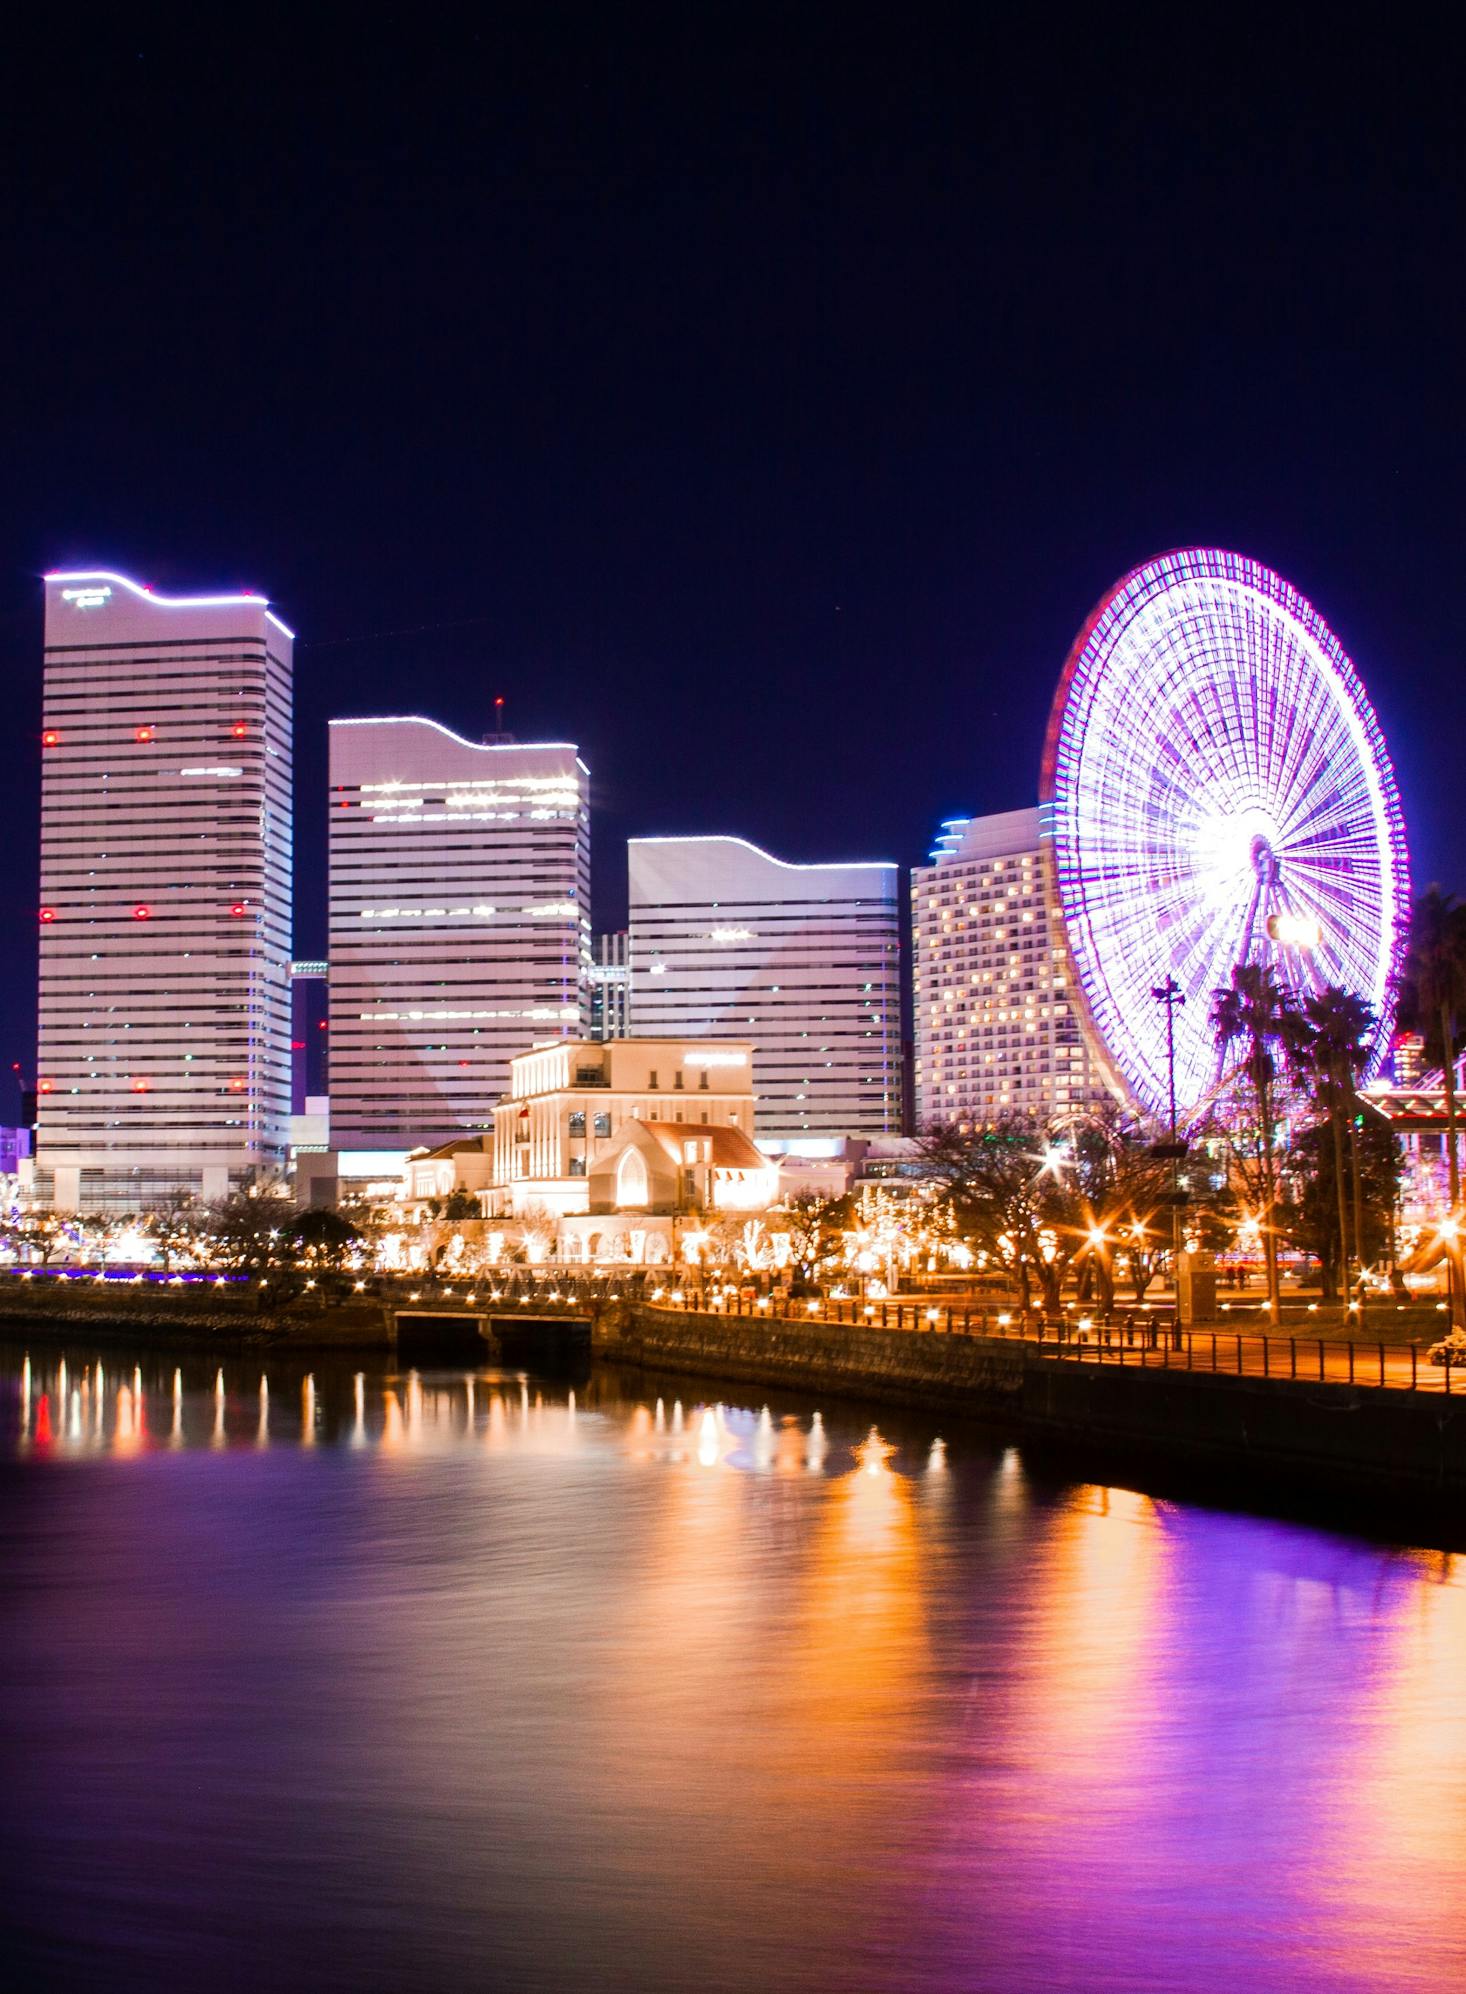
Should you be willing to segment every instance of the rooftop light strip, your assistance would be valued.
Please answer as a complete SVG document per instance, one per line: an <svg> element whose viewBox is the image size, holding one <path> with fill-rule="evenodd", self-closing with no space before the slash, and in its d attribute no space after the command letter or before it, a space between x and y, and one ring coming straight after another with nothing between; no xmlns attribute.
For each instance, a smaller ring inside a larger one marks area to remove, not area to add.
<svg viewBox="0 0 1466 1994"><path fill-rule="evenodd" d="M124 588L140 600L170 608L195 608L241 606L263 611L292 642L296 634L269 608L269 598L249 591L226 594L179 597L164 595L117 572L101 570L47 571L44 577L46 582L73 583L106 583Z"/></svg>
<svg viewBox="0 0 1466 1994"><path fill-rule="evenodd" d="M898 863L882 861L848 861L805 863L782 861L745 839L724 835L705 836L647 836L628 840L628 847L676 845L732 845L753 853L766 862L782 870L794 872L820 872L866 870L899 871Z"/></svg>

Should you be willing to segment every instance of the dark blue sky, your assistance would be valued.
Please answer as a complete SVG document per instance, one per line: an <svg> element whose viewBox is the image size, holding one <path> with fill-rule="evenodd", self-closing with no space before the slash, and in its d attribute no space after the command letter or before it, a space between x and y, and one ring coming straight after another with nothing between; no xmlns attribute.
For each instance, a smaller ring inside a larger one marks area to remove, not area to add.
<svg viewBox="0 0 1466 1994"><path fill-rule="evenodd" d="M323 947L324 727L332 713L418 710L477 735L502 691L516 733L578 738L595 778L598 912L619 917L628 832L737 831L793 858L922 857L940 817L1030 802L1051 691L1073 635L1100 592L1140 558L1191 540L1235 546L1276 566L1316 601L1360 666L1395 756L1418 879L1466 887L1458 741L1463 430L1463 151L1453 50L1266 14L1171 15L1163 37L1102 14L983 25L973 10L531 8L478 30L230 17L165 34L132 23L15 43L3 130L7 296L0 644L13 707L0 747L10 864L1 879L0 1057L32 1061L41 571L50 565L115 565L168 589L259 586L297 629L299 953Z"/></svg>

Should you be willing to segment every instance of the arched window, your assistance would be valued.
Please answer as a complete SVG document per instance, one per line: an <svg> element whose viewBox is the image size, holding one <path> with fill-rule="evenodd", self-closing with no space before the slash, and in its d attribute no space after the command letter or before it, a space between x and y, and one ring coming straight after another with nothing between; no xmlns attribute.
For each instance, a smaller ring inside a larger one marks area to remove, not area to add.
<svg viewBox="0 0 1466 1994"><path fill-rule="evenodd" d="M627 1149L619 1160L616 1177L616 1201L618 1208L645 1207L649 1200L649 1182L646 1164L642 1155L636 1149Z"/></svg>

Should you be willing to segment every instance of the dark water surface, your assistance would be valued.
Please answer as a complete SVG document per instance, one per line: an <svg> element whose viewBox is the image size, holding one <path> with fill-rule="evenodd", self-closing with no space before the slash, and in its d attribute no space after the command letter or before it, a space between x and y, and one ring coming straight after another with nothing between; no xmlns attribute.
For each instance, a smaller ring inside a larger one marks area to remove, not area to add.
<svg viewBox="0 0 1466 1994"><path fill-rule="evenodd" d="M0 1900L7 1987L80 1989L933 1990L1457 1990L1466 1984L1466 1562L1050 1477L989 1436L949 1430L944 1460L933 1421L896 1415L874 1436L850 1408L599 1375L577 1389L490 1373L392 1373L229 1364L79 1348L0 1351Z"/></svg>

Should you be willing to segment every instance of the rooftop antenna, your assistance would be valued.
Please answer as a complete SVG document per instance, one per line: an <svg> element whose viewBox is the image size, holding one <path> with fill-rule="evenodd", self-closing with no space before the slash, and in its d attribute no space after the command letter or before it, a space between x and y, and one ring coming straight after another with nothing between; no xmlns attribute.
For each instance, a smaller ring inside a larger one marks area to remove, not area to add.
<svg viewBox="0 0 1466 1994"><path fill-rule="evenodd" d="M499 694L493 700L494 716L494 729L483 737L484 745L493 746L513 745L515 737L505 729L505 698Z"/></svg>

